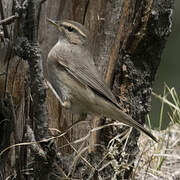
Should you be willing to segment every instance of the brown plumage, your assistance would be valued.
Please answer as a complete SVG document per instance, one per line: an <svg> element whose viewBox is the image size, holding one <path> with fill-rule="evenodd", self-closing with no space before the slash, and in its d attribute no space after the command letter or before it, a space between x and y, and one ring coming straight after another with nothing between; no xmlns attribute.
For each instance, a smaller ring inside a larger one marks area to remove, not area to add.
<svg viewBox="0 0 180 180"><path fill-rule="evenodd" d="M146 129L128 115L121 110L120 106L116 100L110 89L106 84L104 80L101 76L97 71L91 54L89 48L89 33L87 29L79 23L72 21L67 20L63 21L58 24L51 20L48 20L59 29L60 33L59 40L51 50L48 55L47 63L48 81L49 86L59 100L62 106L69 109L74 112L85 113L92 113L97 115L101 115L118 120L123 123L129 126L134 127L142 131L150 137L155 141L157 141L155 137Z"/></svg>

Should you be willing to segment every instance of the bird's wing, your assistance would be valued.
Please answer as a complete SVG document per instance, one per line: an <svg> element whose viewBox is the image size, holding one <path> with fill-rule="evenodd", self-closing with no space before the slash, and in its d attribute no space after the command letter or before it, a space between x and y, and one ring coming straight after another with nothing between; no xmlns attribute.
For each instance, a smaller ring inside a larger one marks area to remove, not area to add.
<svg viewBox="0 0 180 180"><path fill-rule="evenodd" d="M61 66L65 67L68 72L79 81L85 85L86 85L95 91L118 107L120 107L116 99L107 85L104 80L97 71L92 58L86 55L84 57L82 52L79 56L78 54L74 53L73 56L74 61L72 61L68 60L72 58L72 56L70 57L67 55L65 56L58 51L57 51L53 53L51 53L51 58L55 59ZM80 59L84 61L81 62Z"/></svg>

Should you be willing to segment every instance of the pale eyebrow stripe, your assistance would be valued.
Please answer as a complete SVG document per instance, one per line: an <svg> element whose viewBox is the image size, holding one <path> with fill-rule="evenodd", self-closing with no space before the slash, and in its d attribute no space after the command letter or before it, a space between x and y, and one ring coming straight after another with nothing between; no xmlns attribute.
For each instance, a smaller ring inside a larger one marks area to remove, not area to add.
<svg viewBox="0 0 180 180"><path fill-rule="evenodd" d="M84 33L78 28L72 24L71 24L67 22L63 22L62 25L74 27L73 28L80 32L80 34L84 36L85 37L87 37L85 33Z"/></svg>

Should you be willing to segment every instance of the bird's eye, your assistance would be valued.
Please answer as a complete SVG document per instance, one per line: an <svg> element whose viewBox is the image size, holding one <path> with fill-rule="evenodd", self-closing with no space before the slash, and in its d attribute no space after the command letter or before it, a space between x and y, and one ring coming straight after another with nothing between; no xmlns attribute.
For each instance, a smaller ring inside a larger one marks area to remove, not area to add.
<svg viewBox="0 0 180 180"><path fill-rule="evenodd" d="M74 29L70 26L67 28L69 32L72 32Z"/></svg>

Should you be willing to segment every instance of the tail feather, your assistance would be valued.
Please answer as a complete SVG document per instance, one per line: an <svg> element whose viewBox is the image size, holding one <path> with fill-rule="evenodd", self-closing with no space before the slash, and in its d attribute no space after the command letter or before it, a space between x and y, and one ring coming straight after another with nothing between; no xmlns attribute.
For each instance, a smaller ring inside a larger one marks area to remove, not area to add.
<svg viewBox="0 0 180 180"><path fill-rule="evenodd" d="M148 130L145 128L140 124L134 120L128 115L119 109L119 112L117 113L116 114L115 120L116 119L123 123L127 125L135 128L143 132L144 133L156 142L158 142L157 138Z"/></svg>
<svg viewBox="0 0 180 180"><path fill-rule="evenodd" d="M148 130L145 128L140 124L135 121L136 120L130 119L129 124L131 126L132 126L141 131L151 138L156 142L158 142L157 138Z"/></svg>

